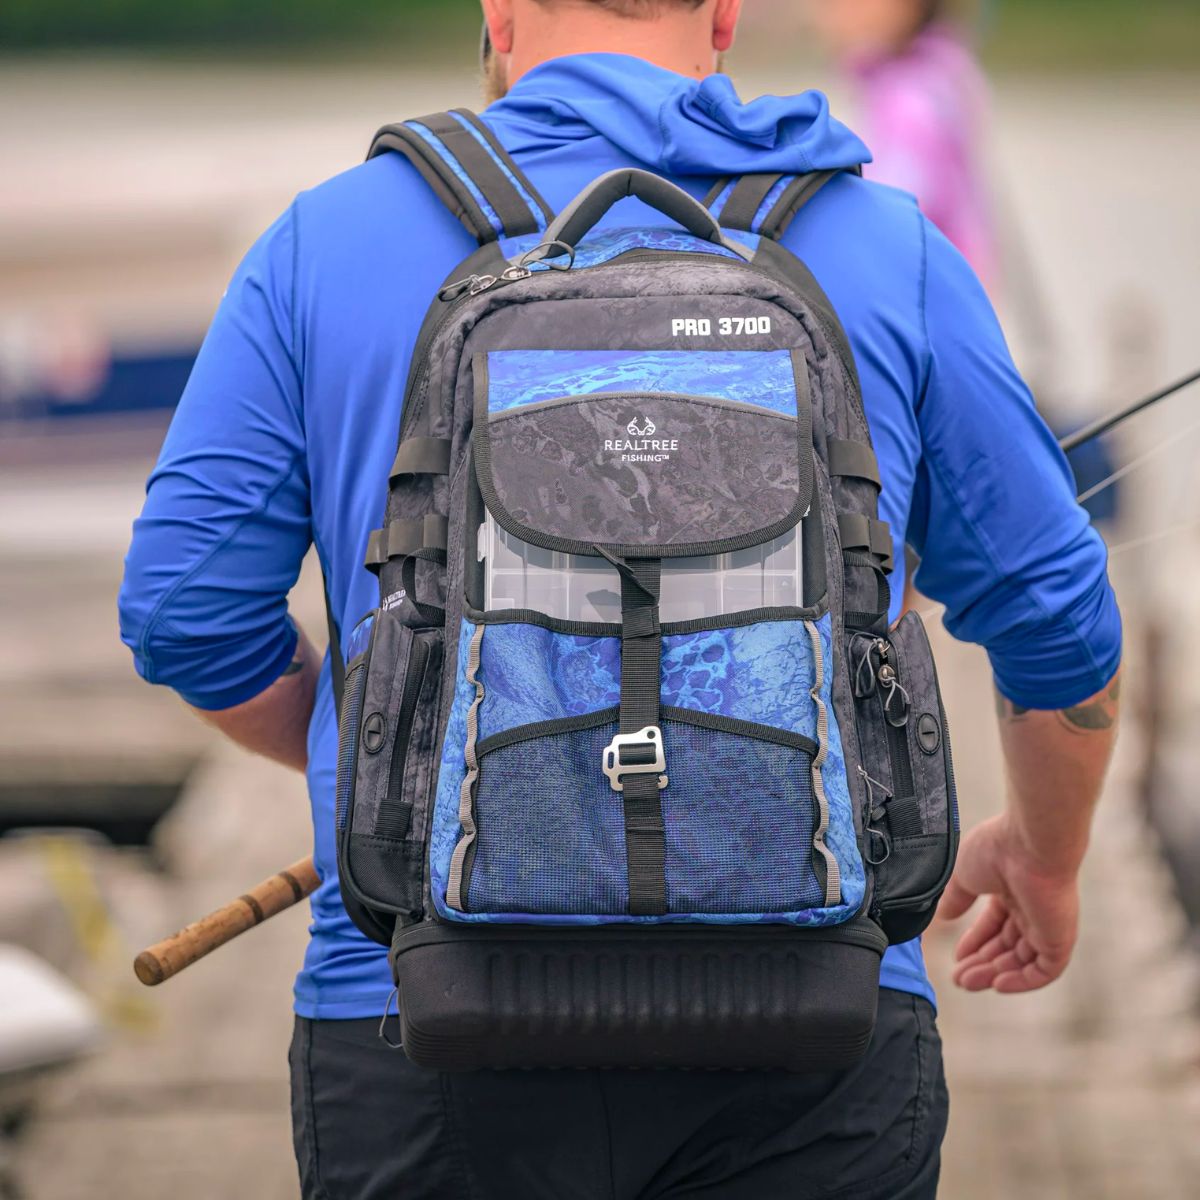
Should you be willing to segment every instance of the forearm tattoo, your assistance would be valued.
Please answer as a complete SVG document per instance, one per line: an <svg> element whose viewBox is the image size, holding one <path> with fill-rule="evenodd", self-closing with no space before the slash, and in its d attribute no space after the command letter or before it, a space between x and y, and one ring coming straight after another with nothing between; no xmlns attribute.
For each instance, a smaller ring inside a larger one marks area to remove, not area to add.
<svg viewBox="0 0 1200 1200"><path fill-rule="evenodd" d="M300 673L304 668L305 663L302 655L298 648L296 655L286 667L282 673L284 677L291 676Z"/></svg>
<svg viewBox="0 0 1200 1200"><path fill-rule="evenodd" d="M1116 725L1121 682L1117 677L1103 693L1082 704L1054 711L1054 715L1064 727L1074 733L1083 734L1110 730ZM1013 703L996 691L995 696L997 716L1001 721L1018 722L1027 717L1031 710Z"/></svg>

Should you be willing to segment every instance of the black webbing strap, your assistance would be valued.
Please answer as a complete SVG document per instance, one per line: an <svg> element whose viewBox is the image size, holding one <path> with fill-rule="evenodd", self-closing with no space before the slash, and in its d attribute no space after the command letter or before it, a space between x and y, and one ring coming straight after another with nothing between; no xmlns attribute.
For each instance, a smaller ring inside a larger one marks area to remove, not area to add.
<svg viewBox="0 0 1200 1200"><path fill-rule="evenodd" d="M891 598L891 590L883 566L871 554L860 551L843 551L843 559L846 570L846 586L848 598L850 594L852 568L861 568L870 572L875 584L874 597L865 596L861 587L854 588L855 603L867 603L870 607L861 609L847 607L844 617L847 628L861 630L886 631Z"/></svg>
<svg viewBox="0 0 1200 1200"><path fill-rule="evenodd" d="M420 551L446 551L448 537L448 522L445 516L435 513L430 513L419 519L401 519L393 521L382 529L372 531L369 537L364 563L370 569L375 570L390 560L413 555Z"/></svg>
<svg viewBox="0 0 1200 1200"><path fill-rule="evenodd" d="M449 439L422 437L410 437L401 442L389 475L389 483L405 475L448 475L450 466L451 444Z"/></svg>
<svg viewBox="0 0 1200 1200"><path fill-rule="evenodd" d="M882 486L877 459L870 446L863 442L832 438L827 440L827 466L831 476L854 478L866 481L872 484L879 490Z"/></svg>
<svg viewBox="0 0 1200 1200"><path fill-rule="evenodd" d="M516 166L478 119L466 110L457 110L453 113L437 113L383 128L376 133L367 155L368 159L393 150L408 158L447 207L482 245L498 239L541 231L551 216L541 199ZM542 210L536 214L513 182L515 178L534 205Z"/></svg>
<svg viewBox="0 0 1200 1200"><path fill-rule="evenodd" d="M914 795L894 796L888 802L885 810L890 834L894 838L920 836L924 831L924 824L922 819L919 799Z"/></svg>
<svg viewBox="0 0 1200 1200"><path fill-rule="evenodd" d="M661 562L657 559L624 559L599 550L621 573L622 641L619 737L650 731L644 744L630 744L616 750L621 764L631 767L653 765L662 755L660 719L660 692L662 638L659 617ZM660 796L662 773L645 771L619 774L623 798L630 914L637 915L661 915L666 912L665 829Z"/></svg>
<svg viewBox="0 0 1200 1200"><path fill-rule="evenodd" d="M734 187L721 211L720 218L721 224L729 228L756 232L755 224L759 211L770 192L784 177L778 173L755 173L742 176Z"/></svg>
<svg viewBox="0 0 1200 1200"><path fill-rule="evenodd" d="M545 200L491 130L474 112L465 108L455 108L452 112L473 127L484 140L496 160L504 166L518 182L533 206L532 216L538 221L537 229L541 230L548 226L554 218L555 212Z"/></svg>
<svg viewBox="0 0 1200 1200"><path fill-rule="evenodd" d="M861 166L788 176L776 173L751 173L738 178L717 215L722 227L758 234L774 240L781 238L797 214L829 181L845 171L861 175ZM729 181L725 179L719 181L709 193L710 206L723 194ZM764 211L766 202L784 180L790 178L790 182L779 191L768 210Z"/></svg>
<svg viewBox="0 0 1200 1200"><path fill-rule="evenodd" d="M323 573L323 587L328 630L332 688L336 716L340 722L345 684L345 664L341 649L339 631L333 610L328 588L328 582Z"/></svg>
<svg viewBox="0 0 1200 1200"><path fill-rule="evenodd" d="M889 526L885 522L857 513L850 514L842 513L838 517L839 535L843 551L864 551L876 558L884 571L891 571L893 564L893 545Z"/></svg>

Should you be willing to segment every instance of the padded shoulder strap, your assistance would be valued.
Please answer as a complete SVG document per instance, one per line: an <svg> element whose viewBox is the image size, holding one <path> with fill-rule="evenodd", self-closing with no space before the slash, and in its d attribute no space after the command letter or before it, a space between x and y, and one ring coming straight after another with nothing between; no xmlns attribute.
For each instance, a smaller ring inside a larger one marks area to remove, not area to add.
<svg viewBox="0 0 1200 1200"><path fill-rule="evenodd" d="M391 150L408 158L439 197L481 245L503 238L543 231L553 217L552 211L484 123L471 111L459 108L450 112L433 114L379 129L367 154L368 160Z"/></svg>
<svg viewBox="0 0 1200 1200"><path fill-rule="evenodd" d="M843 169L797 174L758 173L720 179L710 192L706 202L723 227L757 234L775 240L781 238L801 208L832 179L842 173ZM844 168L851 173L861 175L861 167Z"/></svg>

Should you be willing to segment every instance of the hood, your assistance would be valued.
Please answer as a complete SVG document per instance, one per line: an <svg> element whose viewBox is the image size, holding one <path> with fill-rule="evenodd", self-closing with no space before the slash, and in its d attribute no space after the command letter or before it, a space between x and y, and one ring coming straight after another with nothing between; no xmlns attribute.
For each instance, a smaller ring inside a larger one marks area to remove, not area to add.
<svg viewBox="0 0 1200 1200"><path fill-rule="evenodd" d="M740 100L729 77L719 73L697 81L632 56L595 53L552 59L535 67L515 83L507 96L487 109L489 117L505 124L509 149L535 149L600 135L630 156L671 175L739 174L749 172L797 173L849 167L871 160L864 142L830 114L827 97L814 89L789 97L764 96L745 103Z"/></svg>

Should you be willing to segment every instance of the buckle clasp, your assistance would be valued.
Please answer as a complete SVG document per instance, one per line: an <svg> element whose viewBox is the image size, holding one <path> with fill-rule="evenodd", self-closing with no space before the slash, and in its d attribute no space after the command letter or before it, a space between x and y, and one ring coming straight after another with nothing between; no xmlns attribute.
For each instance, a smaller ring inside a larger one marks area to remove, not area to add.
<svg viewBox="0 0 1200 1200"><path fill-rule="evenodd" d="M661 729L652 725L643 728L635 733L616 734L602 753L602 768L610 783L611 789L620 793L624 790L622 776L652 774L659 776L658 785L660 790L667 787L666 764Z"/></svg>

